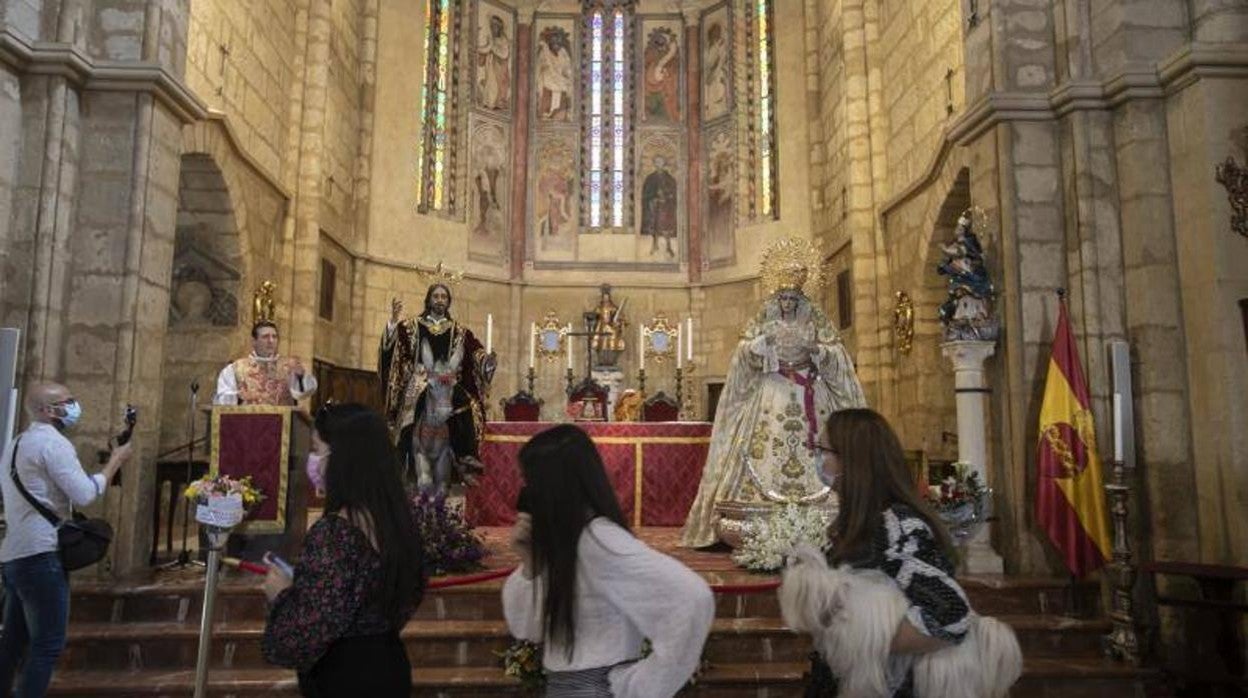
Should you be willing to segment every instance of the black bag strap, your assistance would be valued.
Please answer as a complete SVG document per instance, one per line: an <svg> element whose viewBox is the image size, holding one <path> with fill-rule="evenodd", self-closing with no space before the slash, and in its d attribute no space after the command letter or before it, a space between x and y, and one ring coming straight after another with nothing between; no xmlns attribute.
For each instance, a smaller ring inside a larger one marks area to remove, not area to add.
<svg viewBox="0 0 1248 698"><path fill-rule="evenodd" d="M63 521L46 506L31 495L20 480L16 467L16 456L21 436L18 436L14 443L14 446L11 458L11 477L18 490L31 506L37 511L55 528L59 528Z"/></svg>

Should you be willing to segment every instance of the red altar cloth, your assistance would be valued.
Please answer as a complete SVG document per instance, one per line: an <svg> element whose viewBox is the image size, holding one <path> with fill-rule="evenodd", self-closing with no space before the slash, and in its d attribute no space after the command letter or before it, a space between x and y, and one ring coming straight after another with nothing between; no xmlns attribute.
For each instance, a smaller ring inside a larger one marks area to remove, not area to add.
<svg viewBox="0 0 1248 698"><path fill-rule="evenodd" d="M587 422L577 424L590 435L598 449L625 516L635 526L682 526L696 494L710 442L711 423L595 423ZM465 507L467 521L473 526L499 526L514 523L516 502L522 479L518 458L519 449L530 437L556 424L547 422L488 422L480 452L486 471L477 485L468 490Z"/></svg>

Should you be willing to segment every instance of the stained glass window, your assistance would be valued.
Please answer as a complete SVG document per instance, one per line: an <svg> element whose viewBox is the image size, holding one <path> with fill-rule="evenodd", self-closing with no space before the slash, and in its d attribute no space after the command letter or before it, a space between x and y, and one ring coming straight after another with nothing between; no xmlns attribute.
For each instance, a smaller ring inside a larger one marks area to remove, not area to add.
<svg viewBox="0 0 1248 698"><path fill-rule="evenodd" d="M775 118L775 90L773 16L772 0L755 0L757 13L758 67L758 85L759 99L757 128L759 136L758 148L762 215L778 219L778 204L776 187Z"/></svg>
<svg viewBox="0 0 1248 698"><path fill-rule="evenodd" d="M628 86L628 59L627 52L631 7L613 7L595 6L587 16L589 68L586 90L589 96L585 128L585 149L587 154L586 185L587 209L584 222L590 228L622 227L627 224L629 127L626 97Z"/></svg>
<svg viewBox="0 0 1248 698"><path fill-rule="evenodd" d="M421 107L422 121L422 135L417 145L418 155L418 203L420 210L446 210L447 204L448 164L451 78L452 74L451 28L452 0L428 0L426 7L426 29L423 54L426 58L426 69Z"/></svg>

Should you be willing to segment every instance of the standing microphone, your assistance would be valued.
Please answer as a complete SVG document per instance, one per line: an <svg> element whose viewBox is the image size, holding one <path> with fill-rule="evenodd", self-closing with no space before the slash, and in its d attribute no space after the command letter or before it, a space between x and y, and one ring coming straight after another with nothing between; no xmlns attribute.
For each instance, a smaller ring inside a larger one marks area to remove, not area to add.
<svg viewBox="0 0 1248 698"><path fill-rule="evenodd" d="M194 379L191 383L190 388L192 394L197 394L199 387L198 381Z"/></svg>

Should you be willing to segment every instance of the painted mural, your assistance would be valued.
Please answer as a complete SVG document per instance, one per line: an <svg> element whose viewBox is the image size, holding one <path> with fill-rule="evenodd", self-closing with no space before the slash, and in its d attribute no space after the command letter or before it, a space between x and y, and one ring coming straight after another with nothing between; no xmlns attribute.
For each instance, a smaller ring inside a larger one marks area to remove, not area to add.
<svg viewBox="0 0 1248 698"><path fill-rule="evenodd" d="M573 51L574 21L569 20L546 20L538 23L535 29L536 52L534 74L534 81L536 101L535 114L537 120L548 122L570 122L575 118L574 97L577 82Z"/></svg>
<svg viewBox="0 0 1248 698"><path fill-rule="evenodd" d="M730 263L734 258L735 191L737 186L735 161L736 151L733 135L733 123L726 123L706 131L704 142L706 151L704 174L705 187L704 246L707 261L712 265Z"/></svg>
<svg viewBox="0 0 1248 698"><path fill-rule="evenodd" d="M680 166L678 140L673 136L656 134L643 136L637 167L640 185L637 214L639 239L638 253L641 260L656 262L676 262L681 257L679 246L680 231L683 227L680 213L683 170Z"/></svg>
<svg viewBox="0 0 1248 698"><path fill-rule="evenodd" d="M664 122L679 122L683 119L681 80L683 73L682 25L679 19L643 20L641 34L642 46L641 63L642 79L638 81L642 94L639 110L641 121L645 123Z"/></svg>
<svg viewBox="0 0 1248 698"><path fill-rule="evenodd" d="M470 120L470 144L468 220L471 232L470 256L488 261L499 261L506 249L508 233L508 207L511 185L510 151L506 124L473 113Z"/></svg>
<svg viewBox="0 0 1248 698"><path fill-rule="evenodd" d="M533 253L536 259L571 259L568 253L575 252L578 220L576 178L575 135L558 133L540 135L534 150L534 164L532 194Z"/></svg>
<svg viewBox="0 0 1248 698"><path fill-rule="evenodd" d="M510 112L513 101L513 47L515 36L515 24L512 10L491 0L478 0L474 19L473 72L474 103L480 108L495 112Z"/></svg>
<svg viewBox="0 0 1248 698"><path fill-rule="evenodd" d="M730 6L726 3L720 3L703 14L700 31L702 51L701 73L702 87L703 119L709 122L728 114L732 107L732 42Z"/></svg>

